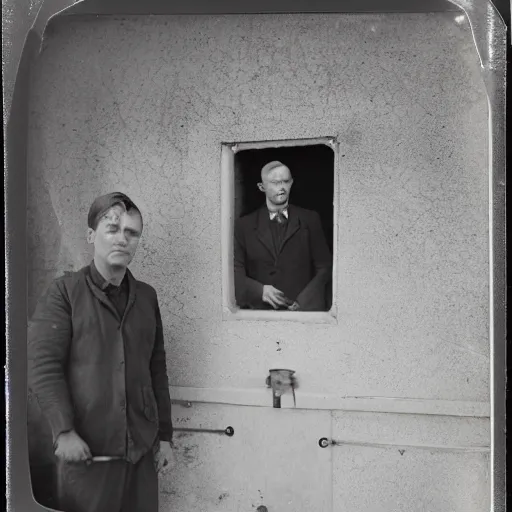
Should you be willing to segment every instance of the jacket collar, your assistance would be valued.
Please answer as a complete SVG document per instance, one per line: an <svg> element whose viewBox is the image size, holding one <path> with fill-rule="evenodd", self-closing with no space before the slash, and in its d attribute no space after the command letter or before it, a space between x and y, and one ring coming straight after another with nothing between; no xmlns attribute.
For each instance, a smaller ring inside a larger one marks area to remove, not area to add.
<svg viewBox="0 0 512 512"><path fill-rule="evenodd" d="M274 250L272 235L269 225L269 212L267 206L265 205L258 210L256 220L256 224L255 228L259 238L262 243L270 252L274 256L276 256ZM300 218L297 209L292 205L288 205L288 220L286 232L280 250L282 250L287 241L300 229Z"/></svg>
<svg viewBox="0 0 512 512"><path fill-rule="evenodd" d="M288 210L288 206L286 206L286 207L280 210L272 211L269 210L269 216L270 220L273 220L276 216L278 213L282 213L283 217L284 216L287 220L289 216Z"/></svg>
<svg viewBox="0 0 512 512"><path fill-rule="evenodd" d="M90 276L94 284L99 288L104 291L106 290L110 283L103 277L97 268L93 260L90 265ZM126 273L121 284L123 284L126 282L127 278Z"/></svg>
<svg viewBox="0 0 512 512"><path fill-rule="evenodd" d="M86 275L86 280L97 299L101 302L115 315L119 318L119 313L106 294L105 290L109 283L102 276L97 269L93 260L88 268L88 271ZM122 321L126 316L129 310L134 304L136 297L136 286L137 282L130 270L127 267L125 276L122 280L128 284L129 293L127 305Z"/></svg>
<svg viewBox="0 0 512 512"><path fill-rule="evenodd" d="M301 225L300 220L299 214L297 210L293 205L288 205L288 224L284 239L283 240L281 246L281 251L284 246L291 237L299 230Z"/></svg>

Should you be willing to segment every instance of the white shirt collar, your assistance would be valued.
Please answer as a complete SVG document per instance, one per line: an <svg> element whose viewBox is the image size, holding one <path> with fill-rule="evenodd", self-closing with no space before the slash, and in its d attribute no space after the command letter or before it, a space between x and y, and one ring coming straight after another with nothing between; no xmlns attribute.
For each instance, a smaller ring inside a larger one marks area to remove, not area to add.
<svg viewBox="0 0 512 512"><path fill-rule="evenodd" d="M288 218L288 207L287 207L282 210L279 210L284 216L287 220ZM276 216L278 212L279 211L275 211L273 212L269 211L270 220L273 220Z"/></svg>

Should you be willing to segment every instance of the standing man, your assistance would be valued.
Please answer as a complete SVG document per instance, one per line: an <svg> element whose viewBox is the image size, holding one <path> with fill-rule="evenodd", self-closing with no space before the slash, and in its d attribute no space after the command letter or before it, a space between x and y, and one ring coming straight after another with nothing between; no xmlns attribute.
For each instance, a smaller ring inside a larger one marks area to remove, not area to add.
<svg viewBox="0 0 512 512"><path fill-rule="evenodd" d="M57 466L59 510L66 512L158 512L158 482L157 471L173 462L171 409L162 324L156 292L151 286L135 279L127 267L134 257L142 232L143 223L140 211L126 195L116 192L97 198L91 206L88 217L88 242L94 245L94 258L90 265L55 280L37 306L28 330L28 367L29 385L51 427ZM110 457L102 461L95 457Z"/></svg>
<svg viewBox="0 0 512 512"><path fill-rule="evenodd" d="M293 181L290 169L279 161L273 161L262 167L261 180L257 187L266 195L266 203L259 209L237 220L235 227L234 253L235 293L237 303L241 308L260 309L280 309L310 311L325 311L325 292L326 284L331 277L332 260L322 228L318 213L289 204L289 196Z"/></svg>

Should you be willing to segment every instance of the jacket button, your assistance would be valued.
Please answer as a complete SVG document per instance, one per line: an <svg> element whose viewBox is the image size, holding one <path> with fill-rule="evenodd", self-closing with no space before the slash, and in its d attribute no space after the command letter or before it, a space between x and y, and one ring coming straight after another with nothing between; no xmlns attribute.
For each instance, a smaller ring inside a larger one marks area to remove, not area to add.
<svg viewBox="0 0 512 512"><path fill-rule="evenodd" d="M124 399L123 399L120 401L120 405L122 409L124 409L126 405L126 403Z"/></svg>
<svg viewBox="0 0 512 512"><path fill-rule="evenodd" d="M270 275L272 275L272 276L276 274L276 272L277 271L274 270L270 271Z"/></svg>

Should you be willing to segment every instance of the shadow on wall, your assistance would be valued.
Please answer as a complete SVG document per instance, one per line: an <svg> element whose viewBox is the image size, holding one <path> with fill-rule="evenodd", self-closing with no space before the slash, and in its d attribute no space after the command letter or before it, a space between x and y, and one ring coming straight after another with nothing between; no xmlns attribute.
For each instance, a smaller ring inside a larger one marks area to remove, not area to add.
<svg viewBox="0 0 512 512"><path fill-rule="evenodd" d="M54 491L55 486L54 477L54 465L55 459L52 448L52 434L48 423L43 416L35 398L29 389L28 393L27 412L27 423L29 458L30 473L33 495L36 501L42 505L51 508L56 506L54 499Z"/></svg>
<svg viewBox="0 0 512 512"><path fill-rule="evenodd" d="M62 239L62 231L51 198L48 188L39 172L31 169L28 182L27 229L27 275L28 317L32 317L37 301L44 292L56 274L58 265Z"/></svg>
<svg viewBox="0 0 512 512"><path fill-rule="evenodd" d="M27 271L28 313L29 319L33 314L37 301L47 288L57 273L56 269L58 264L61 247L62 234L58 219L52 203L50 194L41 176L37 175L37 171L33 174L29 174L27 216ZM30 389L29 388L27 407L27 429L30 471L34 498L41 504L50 508L55 507L52 494L53 486L53 466L54 460L51 429Z"/></svg>

